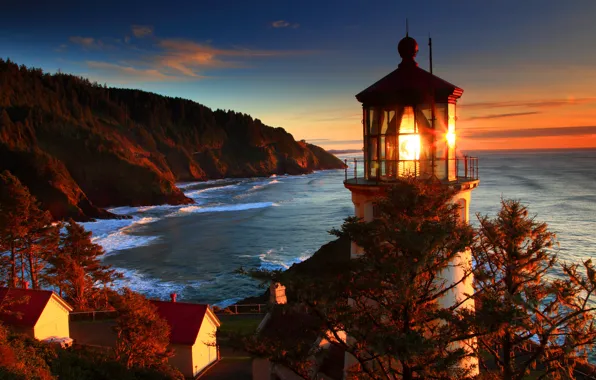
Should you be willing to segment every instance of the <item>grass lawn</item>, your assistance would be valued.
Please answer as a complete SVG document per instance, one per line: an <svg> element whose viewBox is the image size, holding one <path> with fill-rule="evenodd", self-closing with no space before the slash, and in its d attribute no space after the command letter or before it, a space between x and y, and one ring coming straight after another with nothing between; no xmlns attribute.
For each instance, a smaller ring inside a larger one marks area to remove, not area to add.
<svg viewBox="0 0 596 380"><path fill-rule="evenodd" d="M221 326L219 330L222 334L222 335L230 333L240 333L245 334L254 332L264 317L264 314L253 314L247 315L239 314L237 315L217 315L221 322Z"/></svg>

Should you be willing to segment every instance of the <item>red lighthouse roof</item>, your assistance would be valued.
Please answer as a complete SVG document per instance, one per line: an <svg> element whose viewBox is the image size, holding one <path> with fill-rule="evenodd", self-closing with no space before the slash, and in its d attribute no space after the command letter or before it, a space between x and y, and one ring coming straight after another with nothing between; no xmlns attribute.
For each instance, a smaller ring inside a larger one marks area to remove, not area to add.
<svg viewBox="0 0 596 380"><path fill-rule="evenodd" d="M366 105L383 105L399 103L404 104L413 104L430 103L433 93L435 102L444 102L455 101L464 93L462 89L420 68L414 59L418 51L418 45L413 38L407 36L399 42L398 48L402 61L397 69L356 95L357 100Z"/></svg>

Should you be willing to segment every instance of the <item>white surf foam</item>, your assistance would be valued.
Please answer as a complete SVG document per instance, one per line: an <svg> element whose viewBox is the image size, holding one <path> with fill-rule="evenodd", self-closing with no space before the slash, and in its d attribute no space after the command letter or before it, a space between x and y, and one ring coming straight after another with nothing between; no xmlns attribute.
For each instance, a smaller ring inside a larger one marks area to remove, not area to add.
<svg viewBox="0 0 596 380"><path fill-rule="evenodd" d="M99 236L104 236L131 225L134 223L134 219L109 219L105 220L98 220L94 222L86 222L80 223L87 231L91 231L93 238L97 238Z"/></svg>
<svg viewBox="0 0 596 380"><path fill-rule="evenodd" d="M132 224L141 224L139 225L147 224L155 222L159 220L159 218L153 217L144 217L137 220Z"/></svg>
<svg viewBox="0 0 596 380"><path fill-rule="evenodd" d="M122 250L135 248L144 246L148 246L155 243L160 238L157 236L143 236L127 234L121 231L117 231L107 236L94 238L93 242L102 246L106 252L106 256L112 255Z"/></svg>
<svg viewBox="0 0 596 380"><path fill-rule="evenodd" d="M270 185L280 183L280 181L276 179L275 179L272 181L259 183L253 186L252 187L252 188L248 190L249 192L252 191L258 190Z"/></svg>
<svg viewBox="0 0 596 380"><path fill-rule="evenodd" d="M278 249L270 249L266 252L261 254L258 256L261 261L260 269L269 270L285 270L293 265L304 261L312 256L313 252L310 250L308 250L297 257L288 257L288 255L284 253L284 248L282 247Z"/></svg>
<svg viewBox="0 0 596 380"><path fill-rule="evenodd" d="M206 182L186 182L184 183L176 183L176 187L180 188L178 189L183 189L197 185L204 183Z"/></svg>
<svg viewBox="0 0 596 380"><path fill-rule="evenodd" d="M186 292L197 288L208 282L200 281L193 281L179 282L167 281L149 276L138 271L118 268L117 271L123 275L123 279L117 281L114 285L118 288L126 286L151 298L158 298L164 300L170 300L170 293L176 293L182 300L184 297Z"/></svg>
<svg viewBox="0 0 596 380"><path fill-rule="evenodd" d="M129 215L137 213L143 213L151 211L157 211L173 209L181 207L178 205L170 205L167 204L163 205L141 206L136 207L130 206L125 206L113 208L109 209L110 212L120 215Z"/></svg>
<svg viewBox="0 0 596 380"><path fill-rule="evenodd" d="M204 213L219 212L240 211L263 208L280 206L276 203L272 202L256 202L254 203L234 204L215 206L189 206L180 208L177 212L167 215L170 216L181 216L190 213Z"/></svg>
<svg viewBox="0 0 596 380"><path fill-rule="evenodd" d="M81 223L85 229L92 232L92 242L101 245L104 249L107 256L121 250L150 245L154 243L158 240L159 236L142 236L131 234L134 230L140 226L155 222L160 218L150 217L142 217L140 218L113 220L101 220L94 222L89 222Z"/></svg>
<svg viewBox="0 0 596 380"><path fill-rule="evenodd" d="M231 180L228 178L224 178L222 179L217 179L205 181L185 182L176 183L176 185L179 189L183 189L195 186L204 185L216 184L224 182L228 182Z"/></svg>
<svg viewBox="0 0 596 380"><path fill-rule="evenodd" d="M205 194L206 193L212 192L225 189L229 190L230 189L237 188L239 184L232 184L234 185L229 185L212 187L201 189L194 190L190 191L184 193L186 196L194 199L195 198Z"/></svg>

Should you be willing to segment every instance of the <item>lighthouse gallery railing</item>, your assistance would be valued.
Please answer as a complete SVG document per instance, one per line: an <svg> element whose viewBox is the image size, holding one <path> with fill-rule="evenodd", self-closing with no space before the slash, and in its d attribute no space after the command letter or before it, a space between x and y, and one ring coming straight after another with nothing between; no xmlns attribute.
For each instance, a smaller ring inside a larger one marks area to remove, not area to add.
<svg viewBox="0 0 596 380"><path fill-rule="evenodd" d="M451 159L417 160L384 160L380 161L379 167L372 170L375 175L368 175L365 171L367 168L363 159L344 160L346 165L345 172L345 182L349 184L363 184L361 185L389 182L403 177L412 176L417 178L426 179L430 178L434 174L438 177L445 177L444 182L463 182L476 181L479 179L478 170L478 157L465 156ZM451 170L444 171L436 169L448 167L454 168ZM384 168L393 168L388 171ZM439 171L442 175L437 176Z"/></svg>

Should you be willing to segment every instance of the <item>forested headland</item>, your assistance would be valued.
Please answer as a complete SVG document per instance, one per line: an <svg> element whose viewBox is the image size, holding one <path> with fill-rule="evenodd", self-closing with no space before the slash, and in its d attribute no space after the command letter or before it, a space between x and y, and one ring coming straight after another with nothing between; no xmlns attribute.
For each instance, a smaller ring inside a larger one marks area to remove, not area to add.
<svg viewBox="0 0 596 380"><path fill-rule="evenodd" d="M343 168L343 162L321 148L298 140L282 128L272 128L246 114L210 108L189 100L168 97L133 89L109 88L80 77L61 73L52 74L0 59L0 171L7 170L17 177L41 203L42 209L49 211L54 219L72 218L79 221L113 217L105 208L112 206L193 203L175 186L175 182L234 177L267 176L273 174L299 174L321 169Z"/></svg>

